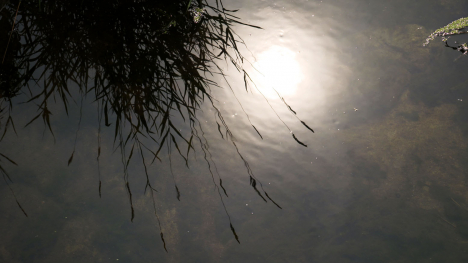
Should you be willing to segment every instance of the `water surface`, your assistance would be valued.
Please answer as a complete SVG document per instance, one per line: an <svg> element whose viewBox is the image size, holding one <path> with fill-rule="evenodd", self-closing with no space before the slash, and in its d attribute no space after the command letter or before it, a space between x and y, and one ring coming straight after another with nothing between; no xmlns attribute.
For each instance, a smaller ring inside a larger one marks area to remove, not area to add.
<svg viewBox="0 0 468 263"><path fill-rule="evenodd" d="M5 262L155 262L463 262L467 260L466 245L468 241L468 196L466 192L468 116L467 77L465 73L468 60L436 41L428 47L421 46L431 31L467 14L468 4L460 0L402 1L225 1L226 9L239 9L237 14L243 21L260 26L263 30L237 26L237 31L249 47L241 50L259 73L247 65L258 88L268 100L271 107L253 85L245 92L243 77L230 65L225 66L235 94L264 140L252 129L245 114L229 88L214 90L220 108L235 137L240 151L267 192L284 209L279 209L270 201L265 203L249 185L249 176L233 145L219 136L213 111L207 106L199 117L205 124L205 136L210 140L210 150L229 196L223 199L241 243L236 243L201 150L191 157L189 170L181 158L172 157L173 171L181 193L181 202L177 200L167 156L150 168L157 186L157 206L169 254L164 251L150 197L143 194L144 184L143 169L138 161L132 162L130 182L134 188L135 221L130 222L130 210L118 153L112 154L113 130L104 130L101 169L103 198L99 199L96 157L97 133L95 110L85 108L73 164L67 167L78 122L78 107L72 109L69 117L59 111L54 116L55 140L45 131L42 123L36 123L11 135L1 146L21 165L8 167L14 182L11 186L30 217L23 216L7 186L2 184L0 261ZM17 109L17 122L25 124L34 114L35 107L23 105ZM307 130L270 88L275 87L302 120L315 130L315 134ZM291 130L307 147L300 146L291 136Z"/></svg>

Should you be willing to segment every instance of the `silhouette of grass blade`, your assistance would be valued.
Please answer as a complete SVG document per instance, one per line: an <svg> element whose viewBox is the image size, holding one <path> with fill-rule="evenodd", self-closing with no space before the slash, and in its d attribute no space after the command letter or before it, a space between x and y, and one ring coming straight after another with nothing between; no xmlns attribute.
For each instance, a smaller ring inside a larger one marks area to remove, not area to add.
<svg viewBox="0 0 468 263"><path fill-rule="evenodd" d="M73 158L75 151L73 151L68 161L68 167L70 165L73 159Z"/></svg>
<svg viewBox="0 0 468 263"><path fill-rule="evenodd" d="M23 127L27 127L29 125L41 116L41 113L40 113L36 116Z"/></svg>
<svg viewBox="0 0 468 263"><path fill-rule="evenodd" d="M19 207L26 217L28 217L27 213L25 211L20 204L18 200L16 200L16 202Z"/></svg>
<svg viewBox="0 0 468 263"><path fill-rule="evenodd" d="M11 124L16 135L17 135L17 134L14 124L13 120L11 116L9 116L5 125L4 131L1 138L0 137L0 141L2 141L4 137L5 136L7 131L10 124L11 122Z"/></svg>
<svg viewBox="0 0 468 263"><path fill-rule="evenodd" d="M175 187L177 193L177 197L178 201L180 201L180 197L181 195L179 190L176 184Z"/></svg>
<svg viewBox="0 0 468 263"><path fill-rule="evenodd" d="M301 121L302 124L308 129L314 133L314 130L307 125L304 121Z"/></svg>
<svg viewBox="0 0 468 263"><path fill-rule="evenodd" d="M108 128L111 124L110 122L109 124L108 110L107 106L107 102L106 101L104 108L105 122L105 124Z"/></svg>
<svg viewBox="0 0 468 263"><path fill-rule="evenodd" d="M307 145L298 140L296 136L293 134L292 135L295 141L299 143L301 145L305 147L307 147Z"/></svg>
<svg viewBox="0 0 468 263"><path fill-rule="evenodd" d="M286 104L289 110L296 115L297 115L296 111L293 110L290 106Z"/></svg>
<svg viewBox="0 0 468 263"><path fill-rule="evenodd" d="M160 236L163 243L164 248L167 253L168 253L166 246L166 245L163 234L164 233L160 232Z"/></svg>
<svg viewBox="0 0 468 263"><path fill-rule="evenodd" d="M250 177L250 184L261 198L262 198L266 203L267 201L260 192L257 188L256 186L257 184L255 179L251 176Z"/></svg>
<svg viewBox="0 0 468 263"><path fill-rule="evenodd" d="M231 230L235 237L236 241L240 244L240 241L238 235L237 235L235 230L231 222L230 225Z"/></svg>
<svg viewBox="0 0 468 263"><path fill-rule="evenodd" d="M259 131L257 129L253 124L252 126L255 130L262 140L263 140L263 138Z"/></svg>
<svg viewBox="0 0 468 263"><path fill-rule="evenodd" d="M187 150L187 154L186 154L187 156L187 160L189 156L189 152L191 148L193 149L192 143L193 135L194 134L192 134L189 141Z"/></svg>
<svg viewBox="0 0 468 263"><path fill-rule="evenodd" d="M274 203L278 208L282 209L282 207L280 206L271 198L270 197L266 191L264 191L264 192L268 199Z"/></svg>
<svg viewBox="0 0 468 263"><path fill-rule="evenodd" d="M218 129L219 132L222 138L224 139L223 133L222 133L220 124L217 122L216 122Z"/></svg>
<svg viewBox="0 0 468 263"><path fill-rule="evenodd" d="M162 139L159 143L160 144L158 149L154 155L154 157L152 161L153 163L156 158L160 160L161 162L161 160L158 156L158 155L164 144L168 135L170 134L170 131L168 130Z"/></svg>
<svg viewBox="0 0 468 263"><path fill-rule="evenodd" d="M15 162L11 159L5 155L1 153L0 154L0 155L6 159L13 164L17 166L17 163Z"/></svg>
<svg viewBox="0 0 468 263"><path fill-rule="evenodd" d="M13 182L8 174L0 164L0 170L2 173L4 180L8 183L6 180L7 179L11 182Z"/></svg>
<svg viewBox="0 0 468 263"><path fill-rule="evenodd" d="M222 180L223 179L219 178L220 182L220 186L223 190L226 196L227 198L228 196L226 189L223 187L222 183Z"/></svg>
<svg viewBox="0 0 468 263"><path fill-rule="evenodd" d="M129 184L129 182L126 182L126 187L128 195L129 193L129 198L131 210L131 222L133 222L134 216L134 209L132 199L132 195L131 190Z"/></svg>

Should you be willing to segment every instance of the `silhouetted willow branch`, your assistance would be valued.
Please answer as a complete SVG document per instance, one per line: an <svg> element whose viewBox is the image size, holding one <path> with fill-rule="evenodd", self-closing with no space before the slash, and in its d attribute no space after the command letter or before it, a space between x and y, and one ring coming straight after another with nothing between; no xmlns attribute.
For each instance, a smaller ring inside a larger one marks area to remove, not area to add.
<svg viewBox="0 0 468 263"><path fill-rule="evenodd" d="M50 103L61 101L67 114L70 102L78 92L84 98L91 95L96 105L99 123L97 156L99 175L99 193L101 197L101 180L99 162L101 151L101 126L114 127L114 145L120 152L123 166L125 186L129 197L132 221L134 214L128 168L134 154L139 154L145 171L146 181L145 191L150 190L157 220L154 193L156 189L151 182L146 166L158 159L165 144L170 155L174 149L184 159L187 166L190 152L195 150L193 136L200 144L214 183L230 221L229 214L222 198L220 187L227 194L216 168L217 179L213 174L210 163L214 164L197 113L203 103L208 102L215 111L219 133L223 125L226 139L231 141L247 170L251 185L261 198L267 201L263 194L277 206L281 208L264 190L260 182L253 174L248 163L241 154L232 134L215 102L211 89L222 87L211 79L215 76L226 77L218 62L229 61L244 77L246 91L249 76L243 67L244 59L237 46L246 44L233 30L233 25L243 25L256 28L260 27L243 23L233 14L237 11L225 9L220 0L211 5L205 0L146 1L142 0L90 0L70 1L36 0L22 1L19 9L19 1L11 1L1 12L1 46L5 51L5 62L0 69L0 117L8 116L3 135L14 124L11 115L12 106L11 99L21 92L29 96L28 102L38 105L38 112L26 126L41 118L52 134ZM180 118L190 126L190 135L185 135L180 132ZM181 195L173 176L178 200ZM231 222L230 226L237 241L238 237ZM74 148L67 164L73 161ZM244 111L255 131L261 136ZM12 19L18 10L18 18ZM300 141L293 135L294 139L302 145ZM11 39L6 41L9 32ZM257 187L259 181L261 192ZM301 121L308 129L313 130Z"/></svg>

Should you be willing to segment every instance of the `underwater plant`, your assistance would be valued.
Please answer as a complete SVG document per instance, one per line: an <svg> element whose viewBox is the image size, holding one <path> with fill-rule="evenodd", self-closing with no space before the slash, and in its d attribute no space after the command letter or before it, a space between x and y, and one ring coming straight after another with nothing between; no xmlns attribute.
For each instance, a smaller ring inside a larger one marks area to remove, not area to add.
<svg viewBox="0 0 468 263"><path fill-rule="evenodd" d="M450 37L464 34L468 34L468 17L464 17L452 22L445 26L434 31L426 40L424 46L428 45L431 41L440 36L443 42L445 42L445 46L461 52L465 55L468 53L468 43L463 43L456 46L451 46L448 44L448 40Z"/></svg>

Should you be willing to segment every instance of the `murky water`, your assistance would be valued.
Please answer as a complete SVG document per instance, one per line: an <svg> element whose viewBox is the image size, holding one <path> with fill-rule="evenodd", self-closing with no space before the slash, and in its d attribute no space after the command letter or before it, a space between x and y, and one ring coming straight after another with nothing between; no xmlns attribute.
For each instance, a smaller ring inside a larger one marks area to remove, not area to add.
<svg viewBox="0 0 468 263"><path fill-rule="evenodd" d="M113 129L104 130L101 162L102 198L98 196L97 147L97 120L94 109L85 108L73 163L67 167L78 125L79 107L72 107L68 118L62 111L54 111L55 141L40 122L21 129L34 115L35 108L27 105L17 106L16 117L18 136L11 133L1 146L19 166L7 166L14 183L10 184L29 217L23 215L6 184L1 184L0 221L0 262L7 262L380 262L465 262L468 258L468 194L466 182L468 154L468 97L466 68L468 60L436 41L428 47L421 46L431 31L463 16L468 12L468 4L461 0L387 1L304 1L224 1L227 9L240 9L237 14L245 22L260 26L262 30L237 26L237 32L249 46L241 50L260 73L246 66L258 88L268 100L272 107L252 85L246 93L243 78L231 65L226 67L231 85L243 109L227 86L214 92L221 110L236 139L236 145L267 192L283 209L261 199L250 185L247 170L232 144L220 137L213 112L208 106L199 117L205 124L205 136L210 142L210 151L229 197L223 200L240 241L236 242L201 150L189 160L189 170L181 157L172 156L173 171L181 196L178 202L167 156L150 167L149 173L155 176L157 208L168 251L164 251L150 196L143 193L145 184L144 171L138 159L130 164L130 181L134 190L135 220L130 223L130 208L123 178L122 165L118 152L113 154ZM291 113L270 87L275 87L297 115ZM263 141L251 126L243 108L262 135ZM291 130L307 147L300 146L291 136ZM311 133L296 117L308 124L316 133Z"/></svg>

